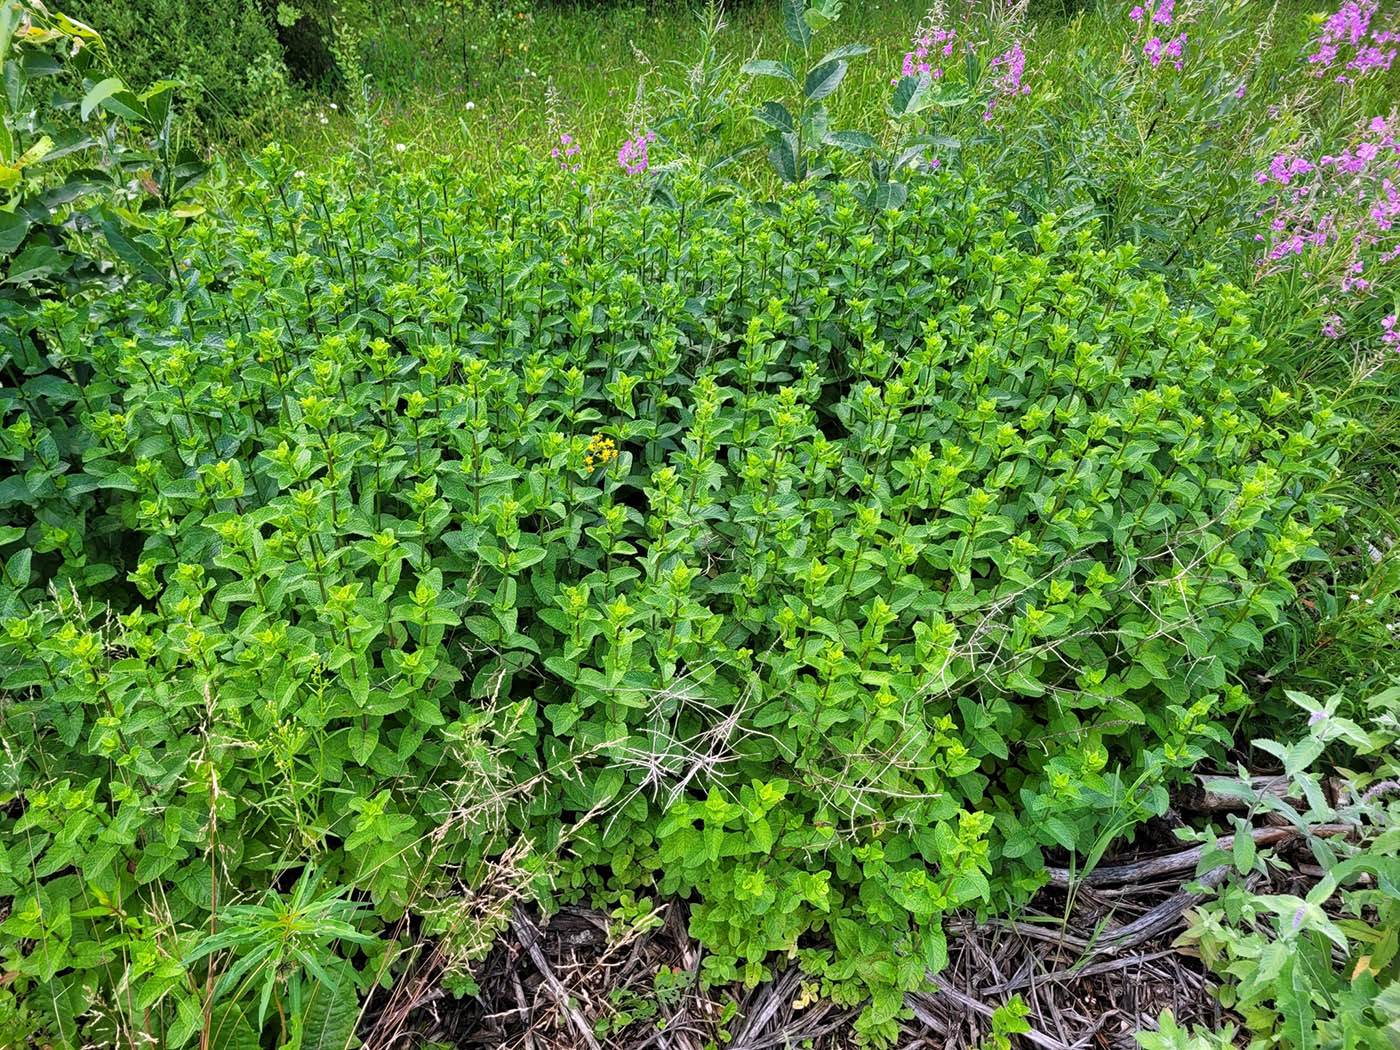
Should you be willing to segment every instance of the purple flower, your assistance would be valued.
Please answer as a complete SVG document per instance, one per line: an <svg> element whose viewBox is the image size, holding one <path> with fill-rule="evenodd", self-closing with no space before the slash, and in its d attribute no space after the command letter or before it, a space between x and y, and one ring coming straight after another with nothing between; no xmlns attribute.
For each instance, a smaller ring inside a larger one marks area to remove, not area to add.
<svg viewBox="0 0 1400 1050"><path fill-rule="evenodd" d="M1288 152L1276 155L1255 174L1256 182L1274 194L1258 215L1267 231L1255 235L1264 250L1258 264L1263 271L1295 258L1309 274L1325 276L1333 308L1325 310L1320 332L1329 340L1351 336L1360 342L1376 337L1384 351L1400 351L1400 339L1393 313L1382 319L1379 330L1348 332L1348 320L1354 329L1360 316L1350 312L1345 304L1374 298L1385 286L1386 269L1400 257L1400 147L1388 118L1379 115L1364 123L1355 140L1336 151L1320 155L1315 161Z"/></svg>
<svg viewBox="0 0 1400 1050"><path fill-rule="evenodd" d="M930 56L948 58L953 54L956 31L943 29L926 23L921 23L911 41L912 49L904 54L900 73L901 77L928 75L935 79L942 79L943 69L929 61ZM898 83L899 76L891 79L892 84Z"/></svg>
<svg viewBox="0 0 1400 1050"><path fill-rule="evenodd" d="M567 171L576 173L580 166L579 162L572 159L580 153L580 148L569 133L560 133L559 138L559 144L551 150L551 157L557 160L561 169Z"/></svg>
<svg viewBox="0 0 1400 1050"><path fill-rule="evenodd" d="M617 156L619 164L629 176L640 174L646 171L649 166L648 145L655 141L655 133L650 131L636 133L635 137L627 139L619 150Z"/></svg>
<svg viewBox="0 0 1400 1050"><path fill-rule="evenodd" d="M1182 53L1188 35L1184 32L1164 42L1160 37L1153 36L1144 46L1143 51L1153 68L1157 68L1165 57L1173 60L1172 64L1177 71L1181 70L1183 65Z"/></svg>
<svg viewBox="0 0 1400 1050"><path fill-rule="evenodd" d="M1156 9L1152 19L1153 23L1165 26L1171 26L1173 17L1174 4L1175 0L1161 0L1160 4Z"/></svg>
<svg viewBox="0 0 1400 1050"><path fill-rule="evenodd" d="M1386 47L1400 40L1400 35L1392 29L1372 29L1372 22L1377 10L1376 0L1346 0L1337 11L1324 22L1319 36L1312 44L1313 51L1306 56L1307 64L1317 67L1314 76L1321 77L1330 72L1345 53L1342 71L1334 74L1334 80L1346 84L1354 78L1347 73L1363 75L1373 72L1389 70L1397 55L1396 47Z"/></svg>
<svg viewBox="0 0 1400 1050"><path fill-rule="evenodd" d="M1181 70L1183 65L1182 54L1183 48L1187 38L1187 34L1183 32L1168 43L1165 49L1166 56L1174 60L1173 63L1174 67L1177 71Z"/></svg>
<svg viewBox="0 0 1400 1050"><path fill-rule="evenodd" d="M990 121L994 110L1001 104L1019 94L1029 94L1030 86L1021 84L1026 58L1020 41L1016 41L1007 51L992 60L988 69L995 74L993 81L993 91L983 116L984 121Z"/></svg>

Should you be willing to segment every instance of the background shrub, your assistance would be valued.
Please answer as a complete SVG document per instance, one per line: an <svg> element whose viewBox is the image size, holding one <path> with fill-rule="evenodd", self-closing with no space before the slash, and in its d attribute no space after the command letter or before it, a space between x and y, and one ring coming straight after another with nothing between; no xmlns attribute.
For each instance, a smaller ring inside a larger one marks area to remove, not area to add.
<svg viewBox="0 0 1400 1050"><path fill-rule="evenodd" d="M215 3L191 0L76 0L63 6L68 13L100 29L121 77L140 90L161 79L180 81L182 113L208 136L225 138L269 127L289 101L287 66L273 24L259 0L231 0Z"/></svg>

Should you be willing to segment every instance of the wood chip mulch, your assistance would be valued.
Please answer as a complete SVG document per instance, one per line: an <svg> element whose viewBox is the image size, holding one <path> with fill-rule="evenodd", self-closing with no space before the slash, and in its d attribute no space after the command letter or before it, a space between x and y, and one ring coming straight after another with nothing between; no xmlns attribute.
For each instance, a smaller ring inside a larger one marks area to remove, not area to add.
<svg viewBox="0 0 1400 1050"><path fill-rule="evenodd" d="M520 908L488 957L475 970L480 993L455 1001L418 974L414 1002L391 994L392 1012L371 1001L364 1017L365 1050L408 1050L432 1043L470 1050L703 1050L708 1044L735 1050L843 1050L856 1045L850 1025L858 1011L815 998L795 967L752 990L698 988L701 947L687 934L683 902L664 907L660 925L640 935L624 936L604 912L568 907L544 923ZM1178 1023L1217 1026L1229 1019L1212 994L1211 980L1190 950L1172 945L1187 923L1183 915L1198 899L1186 886L1219 884L1228 869L1216 868L1195 879L1193 858L1176 843L1174 849L1105 862L1090 881L1073 882L1059 873L1017 921L956 919L948 924L950 964L921 991L905 998L914 1018L903 1022L898 1050L964 1050L988 1036L993 1010L1017 993L1029 1007L1030 1032L1012 1039L1023 1050L1126 1050L1137 1047L1133 1032L1155 1026L1162 1011L1170 1008ZM1254 836L1267 844L1279 843L1279 829L1258 829ZM661 970L666 991L658 995L656 975Z"/></svg>

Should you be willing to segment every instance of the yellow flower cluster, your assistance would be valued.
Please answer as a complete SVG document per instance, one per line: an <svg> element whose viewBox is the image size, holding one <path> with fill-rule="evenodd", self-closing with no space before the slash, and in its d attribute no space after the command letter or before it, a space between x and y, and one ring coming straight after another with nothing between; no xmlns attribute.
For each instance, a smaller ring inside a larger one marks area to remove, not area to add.
<svg viewBox="0 0 1400 1050"><path fill-rule="evenodd" d="M590 474L596 469L604 467L618 456L618 451L615 444L611 439L596 433L591 439L583 462Z"/></svg>

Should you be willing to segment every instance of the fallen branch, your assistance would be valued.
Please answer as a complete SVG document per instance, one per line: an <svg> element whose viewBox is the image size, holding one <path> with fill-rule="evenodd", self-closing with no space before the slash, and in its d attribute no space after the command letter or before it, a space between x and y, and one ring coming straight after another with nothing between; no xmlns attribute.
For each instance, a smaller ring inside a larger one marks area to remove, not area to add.
<svg viewBox="0 0 1400 1050"><path fill-rule="evenodd" d="M756 999L757 1010L751 1012L733 1043L731 1050L753 1050L754 1042L764 1027L787 1001L801 973L794 967L785 972L780 978L770 981Z"/></svg>
<svg viewBox="0 0 1400 1050"><path fill-rule="evenodd" d="M1116 953L1146 941L1170 928L1187 908L1199 900L1200 895L1184 889L1150 910L1134 921L1107 935L1105 945L1096 948L1092 941L1085 953L1085 959L1098 955ZM1222 882L1231 869L1231 865L1221 865L1205 873L1196 881L1208 888L1213 888Z"/></svg>
<svg viewBox="0 0 1400 1050"><path fill-rule="evenodd" d="M1106 960L1088 965L1080 965L1087 957L1077 960L1075 964L1067 968L1042 974L1027 973L1019 977L981 989L982 995L1002 995L1036 984L1053 984L1112 972L1173 955L1175 951L1165 950L1146 955Z"/></svg>
<svg viewBox="0 0 1400 1050"><path fill-rule="evenodd" d="M1182 788L1173 799L1173 804L1182 809L1198 812L1237 811L1248 811L1252 804L1249 799L1239 795L1216 792L1209 787L1214 782L1231 779L1229 774L1196 774L1195 782ZM1269 796L1286 800L1293 779L1285 775L1263 775L1251 777L1249 783L1251 791L1257 796Z"/></svg>
<svg viewBox="0 0 1400 1050"><path fill-rule="evenodd" d="M572 1004L566 989L554 974L538 944L538 932L524 915L517 911L511 918L512 927L519 941L542 976L545 986L559 1009L566 1017L589 1050L601 1050L586 1020Z"/></svg>
<svg viewBox="0 0 1400 1050"><path fill-rule="evenodd" d="M1077 878L1066 868L1047 868L1050 887L1065 888L1074 885L1103 886L1135 884L1193 868L1208 851L1217 849L1228 851L1232 849L1235 835L1221 836L1215 843L1203 843L1184 851L1116 866L1097 868ZM1251 833L1256 846L1273 845L1301 835L1303 830L1292 827L1264 827L1253 829ZM1306 830L1314 836L1325 837L1348 834L1354 830L1350 825L1318 825Z"/></svg>

